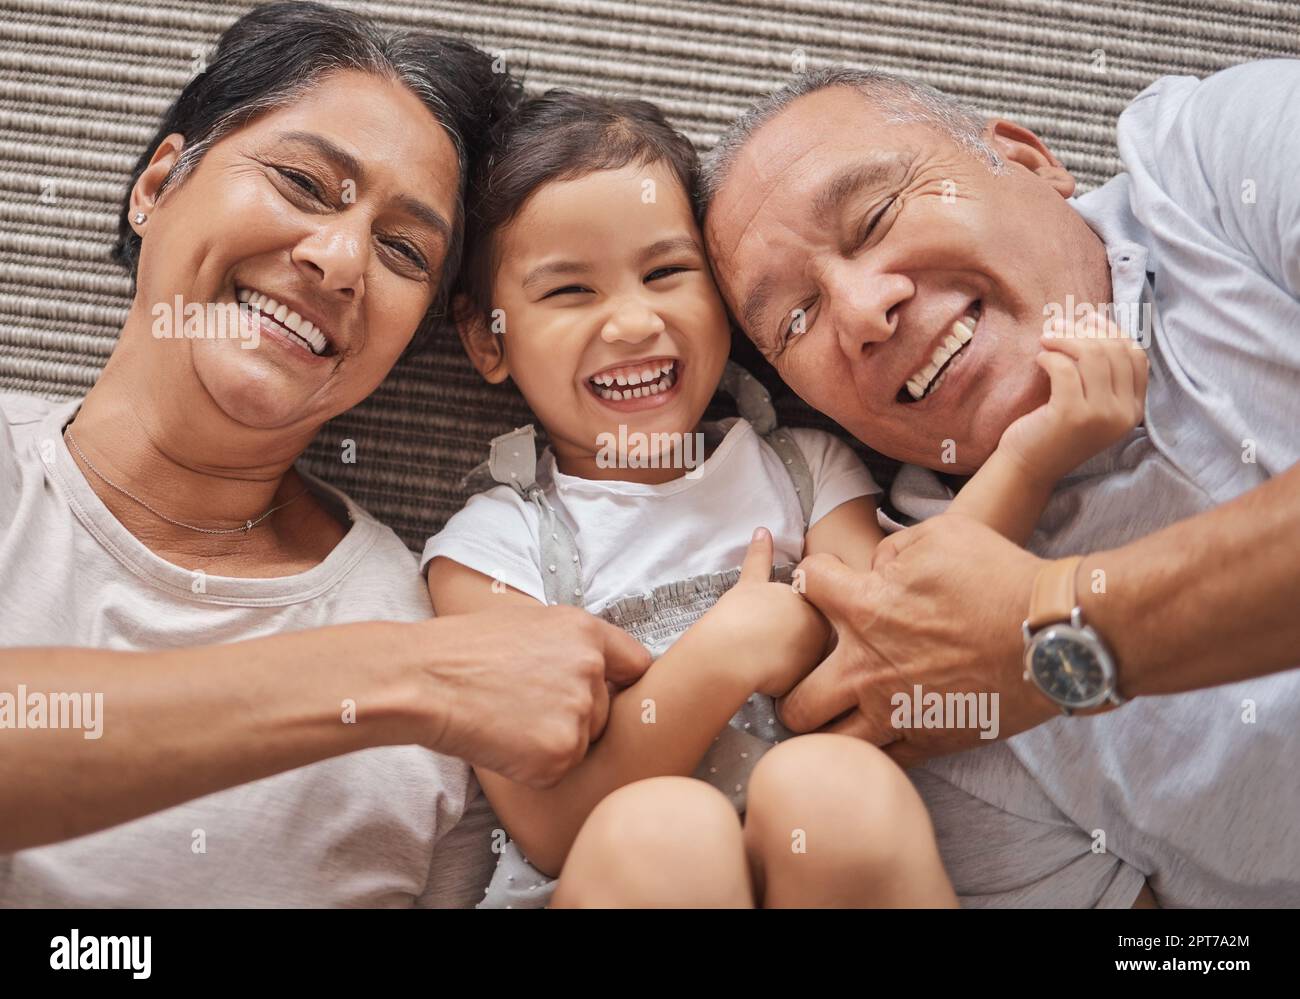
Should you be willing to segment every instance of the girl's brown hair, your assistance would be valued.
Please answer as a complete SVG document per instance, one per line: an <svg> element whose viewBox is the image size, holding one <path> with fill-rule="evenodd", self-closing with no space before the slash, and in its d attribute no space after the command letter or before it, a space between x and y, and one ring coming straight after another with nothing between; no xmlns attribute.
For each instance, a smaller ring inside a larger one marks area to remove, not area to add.
<svg viewBox="0 0 1300 999"><path fill-rule="evenodd" d="M492 286L496 270L495 246L497 234L515 218L531 195L547 183L575 179L598 171L616 169L632 164L664 164L672 171L693 203L699 159L689 140L674 129L655 105L641 100L602 97L555 88L538 97L527 100L510 116L501 121L468 193L465 251L455 311L458 320L478 316L486 322L492 310Z"/></svg>

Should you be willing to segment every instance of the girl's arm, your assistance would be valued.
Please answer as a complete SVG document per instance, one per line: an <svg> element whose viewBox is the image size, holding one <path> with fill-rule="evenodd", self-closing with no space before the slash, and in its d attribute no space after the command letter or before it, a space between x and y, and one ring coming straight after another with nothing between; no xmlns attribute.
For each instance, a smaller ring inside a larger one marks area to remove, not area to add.
<svg viewBox="0 0 1300 999"><path fill-rule="evenodd" d="M754 691L779 693L787 689L820 658L828 633L822 616L784 584L768 583L772 562L771 536L763 530L750 545L739 582L632 685L612 698L606 733L559 783L547 789L530 788L482 768L476 772L494 809L531 863L547 875L557 875L580 828L596 804L615 789L646 777L692 774L716 736ZM515 590L493 592L490 578L447 558L435 558L429 568L430 592L438 615L495 609L504 616L538 601Z"/></svg>
<svg viewBox="0 0 1300 999"><path fill-rule="evenodd" d="M1026 544L1058 480L1080 464L1119 440L1143 419L1148 367L1146 353L1113 326L1100 324L1076 330L1074 337L1046 336L1036 362L1047 372L1050 382L1049 402L1017 420L1005 431L996 450L961 489L948 509L984 522L1018 545Z"/></svg>
<svg viewBox="0 0 1300 999"><path fill-rule="evenodd" d="M983 522L1017 544L1026 544L1059 478L1120 438L1142 420L1147 378L1146 353L1112 327L1098 327L1099 336L1045 338L1037 362L1049 375L1051 390L1049 402L1013 423L1004 434L996 450L960 490L948 509ZM810 528L805 540L805 556L826 551L857 570L871 570L875 548L884 536L876 518L875 497L862 497L841 505Z"/></svg>

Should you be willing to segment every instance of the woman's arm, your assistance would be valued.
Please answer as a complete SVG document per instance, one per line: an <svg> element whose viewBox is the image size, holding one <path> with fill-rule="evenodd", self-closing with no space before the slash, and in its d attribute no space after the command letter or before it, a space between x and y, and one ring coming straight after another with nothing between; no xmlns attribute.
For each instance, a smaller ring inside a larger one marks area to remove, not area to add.
<svg viewBox="0 0 1300 999"><path fill-rule="evenodd" d="M0 853L86 834L222 789L373 745L416 744L505 770L519 779L547 783L557 780L576 758L578 733L600 711L606 675L625 682L639 676L650 660L644 649L621 630L567 608L530 610L527 637L479 616L412 623L375 622L341 625L228 644L152 653L53 647L0 649L0 694L27 691L103 694L102 737L88 740L81 729L0 728ZM529 726L528 719L541 708L560 722L563 737Z"/></svg>
<svg viewBox="0 0 1300 999"><path fill-rule="evenodd" d="M787 689L821 656L827 636L825 621L788 586L768 583L772 562L772 540L765 530L748 551L740 581L633 685L612 698L608 727L601 741L593 743L585 759L554 787L543 790L530 788L483 768L477 774L495 810L530 862L546 874L557 875L580 828L596 804L615 789L646 777L692 774L718 733L754 691L780 693ZM437 610L495 608L506 619L533 599L515 591L493 592L490 578L444 558L430 563L430 590Z"/></svg>

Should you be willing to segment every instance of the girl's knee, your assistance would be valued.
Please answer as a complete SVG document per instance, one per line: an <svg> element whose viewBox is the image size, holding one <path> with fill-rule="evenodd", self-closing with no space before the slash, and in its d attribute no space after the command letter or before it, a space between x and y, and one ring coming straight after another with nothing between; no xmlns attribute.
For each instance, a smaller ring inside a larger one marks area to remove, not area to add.
<svg viewBox="0 0 1300 999"><path fill-rule="evenodd" d="M689 842L699 837L725 836L739 830L739 819L727 798L714 788L698 780L684 777L658 777L639 781L615 790L597 805L580 831L579 837L603 842L615 849L657 849L668 843L679 840Z"/></svg>
<svg viewBox="0 0 1300 999"><path fill-rule="evenodd" d="M554 904L558 906L589 906L602 907L747 905L751 899L740 820L727 797L701 781L682 777L661 777L641 781L613 791L594 809L577 836L561 875Z"/></svg>
<svg viewBox="0 0 1300 999"><path fill-rule="evenodd" d="M929 832L929 819L919 795L902 769L878 748L864 741L840 735L814 734L789 739L766 753L756 766L749 783L746 834L752 845L755 837L771 837L786 849L801 836L832 836L846 843L873 844L885 854L899 847L919 831Z"/></svg>

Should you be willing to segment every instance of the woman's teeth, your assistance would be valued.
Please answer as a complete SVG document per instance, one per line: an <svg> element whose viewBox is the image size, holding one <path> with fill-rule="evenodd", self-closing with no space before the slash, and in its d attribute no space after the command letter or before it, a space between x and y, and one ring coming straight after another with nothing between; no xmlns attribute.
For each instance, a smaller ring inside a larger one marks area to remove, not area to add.
<svg viewBox="0 0 1300 999"><path fill-rule="evenodd" d="M240 289L237 293L237 298L240 303L248 304L301 340L313 354L322 355L328 351L329 343L326 337L311 323L265 294L248 289Z"/></svg>
<svg viewBox="0 0 1300 999"><path fill-rule="evenodd" d="M950 360L957 355L972 338L978 321L979 311L977 306L953 324L951 330L942 343L935 348L929 361L906 382L906 388L913 401L919 400L938 387L946 373L946 367Z"/></svg>
<svg viewBox="0 0 1300 999"><path fill-rule="evenodd" d="M654 362L644 366L627 366L606 371L590 378L589 382L598 395L609 401L621 401L654 395L668 390L674 385L677 377L675 360ZM621 389L614 386L628 386Z"/></svg>

